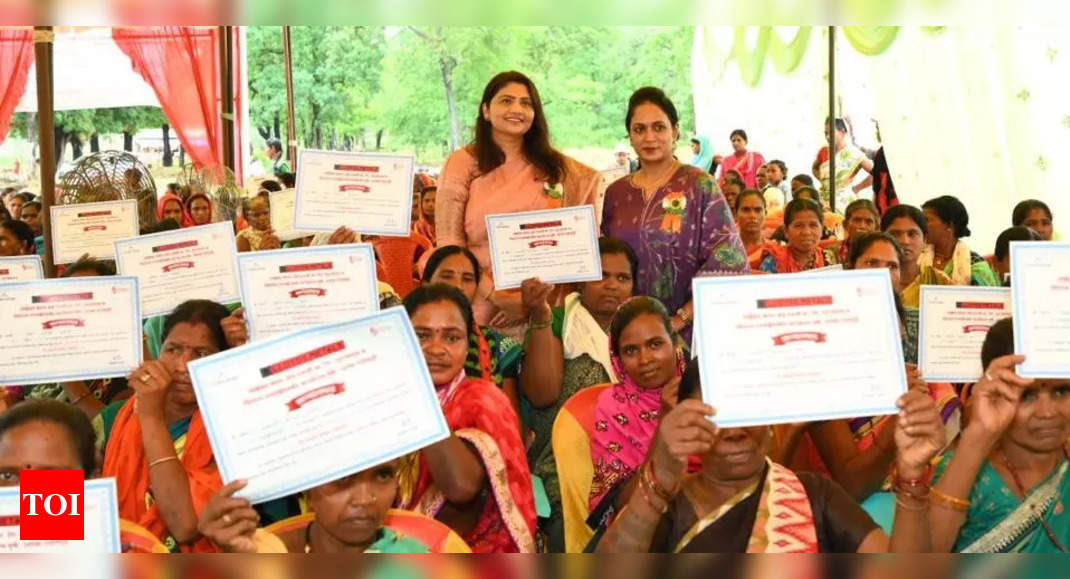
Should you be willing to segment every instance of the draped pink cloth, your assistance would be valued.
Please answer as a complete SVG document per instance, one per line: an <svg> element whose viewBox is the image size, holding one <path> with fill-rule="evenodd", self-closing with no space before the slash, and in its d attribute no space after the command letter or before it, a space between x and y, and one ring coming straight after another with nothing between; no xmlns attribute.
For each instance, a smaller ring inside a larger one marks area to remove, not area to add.
<svg viewBox="0 0 1070 579"><path fill-rule="evenodd" d="M134 68L154 90L164 113L184 148L198 168L221 164L223 160L220 77L219 64L219 33L217 27L170 26L153 26L144 28L113 28L112 35L118 46L131 60Z"/></svg>
<svg viewBox="0 0 1070 579"><path fill-rule="evenodd" d="M0 143L3 143L6 138L15 109L26 90L29 70L34 58L33 30L29 28L10 29L0 29Z"/></svg>

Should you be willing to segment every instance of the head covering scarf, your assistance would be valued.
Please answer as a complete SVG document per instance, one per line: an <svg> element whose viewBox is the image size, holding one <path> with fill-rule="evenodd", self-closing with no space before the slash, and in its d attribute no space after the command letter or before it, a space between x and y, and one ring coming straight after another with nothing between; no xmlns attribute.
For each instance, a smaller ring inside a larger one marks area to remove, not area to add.
<svg viewBox="0 0 1070 579"><path fill-rule="evenodd" d="M191 225L196 225L193 219L191 210L193 201L197 199L204 199L209 204L210 216L209 224L213 221L215 216L214 211L214 205L210 197L206 194L202 192L192 194L186 201L184 213L189 216Z"/></svg>
<svg viewBox="0 0 1070 579"><path fill-rule="evenodd" d="M183 227L189 227L193 225L193 222L184 203L179 196L172 193L168 193L159 198L157 203L156 216L158 221L164 220L164 211L167 204L172 201L178 203L181 211L181 217L178 223Z"/></svg>
<svg viewBox="0 0 1070 579"><path fill-rule="evenodd" d="M699 143L700 149L698 153L692 157L690 164L699 168L709 173L713 161L714 153L713 148L710 144L710 139L706 136L696 136L695 138Z"/></svg>
<svg viewBox="0 0 1070 579"><path fill-rule="evenodd" d="M624 369L619 355L610 354L614 371L619 380L599 396L595 411L595 435L591 443L591 450L594 467L590 507L596 507L608 491L620 482L629 478L643 464L659 422L662 388L647 389L638 385ZM682 377L687 358L677 349L675 376ZM610 353L615 349L610 337Z"/></svg>

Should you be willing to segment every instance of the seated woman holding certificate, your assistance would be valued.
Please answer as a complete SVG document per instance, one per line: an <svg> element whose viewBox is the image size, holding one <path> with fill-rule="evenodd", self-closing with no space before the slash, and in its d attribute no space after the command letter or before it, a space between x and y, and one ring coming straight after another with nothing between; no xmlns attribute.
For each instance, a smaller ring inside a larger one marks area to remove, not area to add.
<svg viewBox="0 0 1070 579"><path fill-rule="evenodd" d="M495 291L485 217L490 214L503 214L595 204L601 177L600 173L553 149L539 93L531 80L519 72L510 71L495 75L485 87L475 122L474 143L452 153L446 161L439 178L435 210L435 230L438 246L457 245L470 249L478 258L483 274L479 281L473 308L478 324L500 329L516 339L523 335L525 317L518 290Z"/></svg>
<svg viewBox="0 0 1070 579"><path fill-rule="evenodd" d="M533 280L524 282L522 293L531 313L531 323L525 343L525 360L531 361L523 367L520 378L522 391L532 407L529 427L534 431L534 438L528 449L528 458L533 474L542 479L551 507L551 516L541 526L547 537L550 552L564 552L562 510L556 463L551 444L551 434L555 420L563 405L572 395L594 385L617 382L617 375L610 357L609 342L610 324L620 305L632 297L639 262L635 253L625 242L609 237L603 237L599 239L603 280L579 284L579 290L565 297L564 307L551 307L547 300L551 287Z"/></svg>
<svg viewBox="0 0 1070 579"><path fill-rule="evenodd" d="M1066 553L1070 544L1070 513L1066 509L1070 496L1070 477L1065 446L1070 430L1070 378L1032 380L1018 376L1014 368L1026 358L1014 354L1013 324L1009 317L991 326L982 348L983 378L974 386L967 404L968 421L954 449L943 456L936 468L930 517L934 552L1019 553Z"/></svg>
<svg viewBox="0 0 1070 579"><path fill-rule="evenodd" d="M465 366L467 376L492 381L502 389L518 413L520 408L517 384L520 363L523 353L521 345L511 338L504 336L496 330L476 323L475 330L471 335ZM482 269L475 255L464 247L451 245L439 247L431 255L422 274L422 284L445 284L459 289L471 303L475 300Z"/></svg>
<svg viewBox="0 0 1070 579"><path fill-rule="evenodd" d="M683 333L686 341L694 312L691 302L691 280L697 276L744 274L748 272L746 257L729 206L712 177L702 169L678 162L672 153L679 136L679 116L675 106L662 90L654 87L643 87L634 92L630 98L625 121L631 144L642 164L639 171L619 179L606 189L601 226L603 235L619 238L635 250L639 258L638 276L635 282L635 294L658 298L672 314L672 330Z"/></svg>
<svg viewBox="0 0 1070 579"><path fill-rule="evenodd" d="M665 397L674 398L673 393L686 364L686 355L674 345L670 317L664 306L653 297L636 297L621 306L611 321L609 346L614 374L619 380L599 395L594 412L594 437L591 443L591 456L594 468L589 505L592 511L599 510L603 499L619 484L629 480L642 464L655 434Z"/></svg>
<svg viewBox="0 0 1070 579"><path fill-rule="evenodd" d="M182 304L165 318L162 349L158 360L146 361L126 379L135 392L133 400L110 405L101 412L105 442L103 476L117 478L120 516L144 527L154 534L173 552L212 552L217 549L197 531L197 516L211 496L222 484L187 369L188 362L229 349L221 322L230 314L226 307L207 300L191 300Z"/></svg>
<svg viewBox="0 0 1070 579"><path fill-rule="evenodd" d="M698 362L693 360L679 386L679 403L663 417L649 455L645 457L636 488L598 545L598 552L616 553L639 552L729 552L853 553L858 552L927 552L930 546L927 522L929 462L943 446L943 434L937 412L930 399L919 391L909 392L899 399L900 419L896 424L897 506L895 527L890 539L837 484L816 474L794 472L766 458L772 430L766 426L719 429L713 420L717 411L702 402ZM691 457L701 458L701 473L685 474Z"/></svg>
<svg viewBox="0 0 1070 579"><path fill-rule="evenodd" d="M440 523L417 514L390 509L398 498L402 459L397 459L310 489L304 493L309 512L305 515L282 521L267 528L258 528L259 517L247 499L234 497L234 493L245 487L248 481L239 480L226 485L215 494L202 511L198 527L201 533L225 552L262 553L313 553L317 554L471 552L456 534Z"/></svg>
<svg viewBox="0 0 1070 579"><path fill-rule="evenodd" d="M961 239L970 236L969 217L966 208L961 201L952 196L944 195L925 202L921 207L928 222L927 245L919 257L918 263L922 268L930 266L950 277L953 285L970 286L1001 286L995 274L983 257L975 252Z"/></svg>
<svg viewBox="0 0 1070 579"><path fill-rule="evenodd" d="M821 249L820 244L823 233L824 213L819 203L808 198L796 198L786 205L784 211L784 227L783 232L787 240L785 246L775 242L768 242L765 246L757 270L770 274L802 272L834 265L838 263L835 251L830 249Z"/></svg>
<svg viewBox="0 0 1070 579"><path fill-rule="evenodd" d="M470 334L476 330L469 302L457 288L441 284L418 287L405 298L405 307L420 345L452 436L421 450L412 495L401 502L400 506L434 517L450 526L478 553L535 552L536 515L530 472L525 458L524 447L516 426L518 420L508 400L491 381L468 377L465 368Z"/></svg>
<svg viewBox="0 0 1070 579"><path fill-rule="evenodd" d="M808 430L821 457L835 481L857 500L866 502L865 507L888 529L894 508L894 497L889 493L894 475L891 471L896 454L894 433L897 416L867 416L841 420L833 420L812 424ZM882 233L870 233L855 237L848 259L849 269L889 269L893 286L898 284L902 251L892 237ZM929 396L937 408L947 441L953 440L959 433L962 404L954 388L949 383L927 383L921 380L921 373L913 363L907 363L906 373L910 390L917 390ZM906 322L901 318L900 324L907 341Z"/></svg>
<svg viewBox="0 0 1070 579"><path fill-rule="evenodd" d="M919 263L919 258L926 248L926 237L928 233L928 221L924 213L915 206L901 204L890 208L883 215L881 221L881 230L896 239L903 251L903 256L900 269L900 281L898 290L903 306L916 311L920 306L920 289L922 285L951 285L951 278L929 265L923 267Z"/></svg>
<svg viewBox="0 0 1070 579"><path fill-rule="evenodd" d="M56 400L42 399L22 402L0 415L0 487L20 485L20 470L81 470L86 480L97 477L96 435L87 417L72 406ZM167 553L168 551L152 533L128 520L120 519L120 544L122 553Z"/></svg>

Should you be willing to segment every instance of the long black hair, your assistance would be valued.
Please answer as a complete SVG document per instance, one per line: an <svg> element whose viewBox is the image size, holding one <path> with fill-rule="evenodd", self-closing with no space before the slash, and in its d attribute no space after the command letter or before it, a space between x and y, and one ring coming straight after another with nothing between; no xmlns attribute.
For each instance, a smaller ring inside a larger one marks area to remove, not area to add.
<svg viewBox="0 0 1070 579"><path fill-rule="evenodd" d="M72 405L53 399L32 399L17 404L0 415L0 439L8 431L22 425L35 422L53 423L63 427L67 432L79 458L83 472L87 478L94 474L96 467L96 435L91 423L85 414Z"/></svg>
<svg viewBox="0 0 1070 579"><path fill-rule="evenodd" d="M620 350L620 336L624 329L640 316L649 314L659 316L669 337L673 335L670 316L664 305L654 297L640 296L632 299L622 305L612 319L610 330L612 354L619 357Z"/></svg>
<svg viewBox="0 0 1070 579"><path fill-rule="evenodd" d="M218 351L223 351L229 348L221 322L230 315L229 310L224 306L213 301L200 299L185 301L165 317L161 341L165 341L176 325L180 323L203 324L209 329Z"/></svg>
<svg viewBox="0 0 1070 579"><path fill-rule="evenodd" d="M483 106L489 107L494 98L505 86L515 83L525 86L530 94L534 116L530 129L523 136L523 152L526 159L552 184L562 183L566 173L565 156L552 146L548 126L539 94L533 82L525 75L516 71L506 71L495 75L488 83L484 89L475 123L473 149L480 173L487 174L503 164L505 160L505 153L493 140L493 129L491 123L483 115Z"/></svg>

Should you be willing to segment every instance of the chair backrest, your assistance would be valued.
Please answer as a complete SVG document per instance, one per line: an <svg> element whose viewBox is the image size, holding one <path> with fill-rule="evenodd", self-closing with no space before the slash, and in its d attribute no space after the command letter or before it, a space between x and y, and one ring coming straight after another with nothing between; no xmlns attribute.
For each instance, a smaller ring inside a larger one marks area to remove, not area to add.
<svg viewBox="0 0 1070 579"><path fill-rule="evenodd" d="M561 497L566 553L581 553L595 533L585 524L589 514L590 495L594 471L590 446L594 433L594 415L598 397L611 385L603 384L581 390L568 399L562 407L553 425L551 441L556 463Z"/></svg>
<svg viewBox="0 0 1070 579"><path fill-rule="evenodd" d="M413 233L408 237L381 237L372 242L382 268L382 276L381 280L390 285L403 300L419 283L415 273L415 265L420 256L431 248L431 242L422 236Z"/></svg>
<svg viewBox="0 0 1070 579"><path fill-rule="evenodd" d="M123 553L146 553L165 554L170 552L164 544L152 533L140 525L124 519L120 519L120 539L121 549Z"/></svg>
<svg viewBox="0 0 1070 579"><path fill-rule="evenodd" d="M471 549L460 536L445 524L419 513L397 509L389 509L383 525L401 535L410 537L424 543L434 553L471 553ZM282 520L264 528L264 530L276 535L306 526L315 519L315 513L310 512Z"/></svg>

